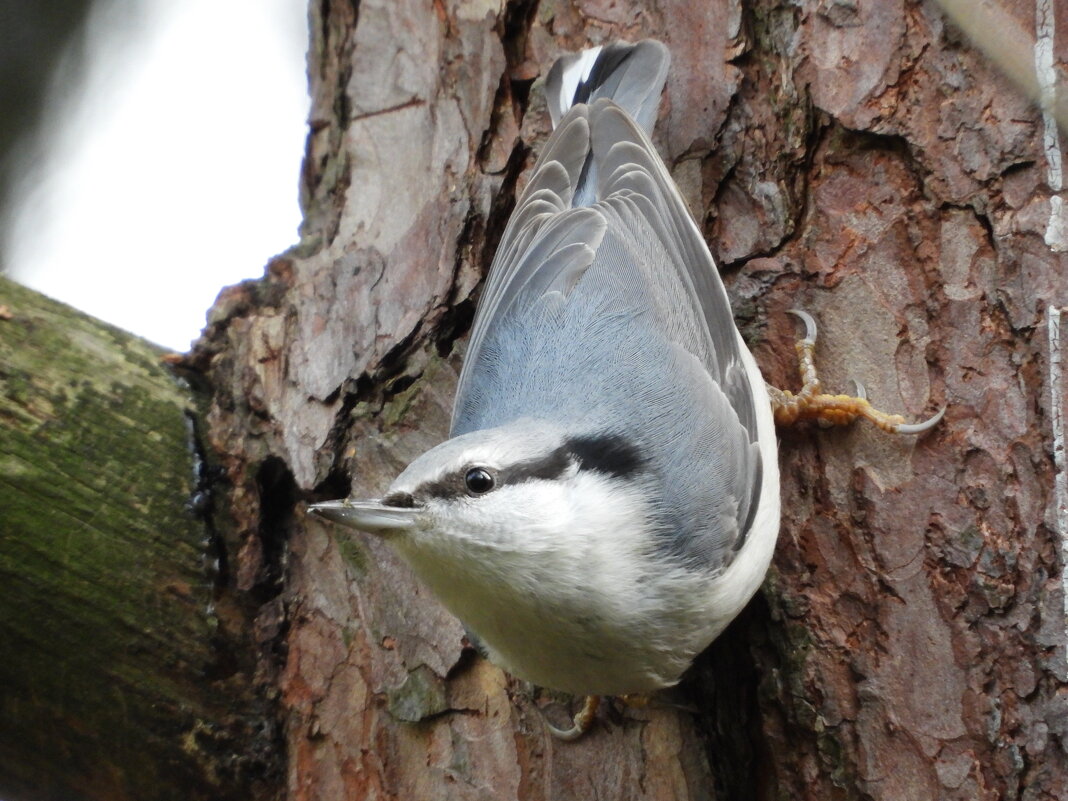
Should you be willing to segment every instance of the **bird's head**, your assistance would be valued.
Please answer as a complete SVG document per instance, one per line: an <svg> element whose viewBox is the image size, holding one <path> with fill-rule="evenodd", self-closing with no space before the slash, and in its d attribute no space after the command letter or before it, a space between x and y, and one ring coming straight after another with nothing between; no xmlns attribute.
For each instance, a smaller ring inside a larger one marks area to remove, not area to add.
<svg viewBox="0 0 1068 801"><path fill-rule="evenodd" d="M328 501L310 506L313 512L335 523L388 538L407 556L434 553L436 558L447 557L451 551L475 558L484 553L560 553L572 550L585 539L582 532L590 527L616 529L646 516L644 484L647 472L638 446L616 435L572 436L553 425L530 420L521 420L504 426L467 433L441 443L413 461L395 480L381 499Z"/></svg>

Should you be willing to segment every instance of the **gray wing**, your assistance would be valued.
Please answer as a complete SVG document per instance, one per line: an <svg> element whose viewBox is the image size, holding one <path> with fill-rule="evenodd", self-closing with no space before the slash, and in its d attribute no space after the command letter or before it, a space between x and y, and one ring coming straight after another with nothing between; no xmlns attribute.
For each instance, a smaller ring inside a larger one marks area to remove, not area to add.
<svg viewBox="0 0 1068 801"><path fill-rule="evenodd" d="M570 111L550 138L506 227L489 272L472 329L467 354L461 373L452 426L454 436L466 389L477 372L478 356L487 333L508 313L518 296L534 281L530 288L567 292L590 265L605 230L604 217L589 207L571 208L590 149L588 106L578 105Z"/></svg>
<svg viewBox="0 0 1068 801"><path fill-rule="evenodd" d="M752 390L741 355L741 344L726 292L708 248L682 197L651 142L632 120L614 104L601 102L593 106L591 147L600 178L597 194L601 199L628 194L641 204L645 220L668 252L670 264L690 288L700 304L704 323L713 346L704 356L707 369L726 395L752 442L756 441L756 408Z"/></svg>
<svg viewBox="0 0 1068 801"><path fill-rule="evenodd" d="M547 415L590 431L625 419L643 446L674 478L663 486L663 513L672 531L664 545L688 561L719 570L729 563L745 539L758 504L762 469L757 445L756 406L729 303L709 251L678 190L645 134L622 109L608 100L573 108L552 136L502 238L476 318L457 393L452 434L500 425L518 417ZM594 197L592 206L571 207L576 197ZM589 175L595 176L596 188L580 185Z"/></svg>

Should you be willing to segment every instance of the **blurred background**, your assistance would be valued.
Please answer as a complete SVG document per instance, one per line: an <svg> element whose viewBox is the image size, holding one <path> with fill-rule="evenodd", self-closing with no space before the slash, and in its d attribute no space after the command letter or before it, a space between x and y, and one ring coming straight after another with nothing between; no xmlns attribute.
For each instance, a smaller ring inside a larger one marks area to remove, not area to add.
<svg viewBox="0 0 1068 801"><path fill-rule="evenodd" d="M268 259L297 241L299 175L309 106L305 67L307 31L306 0L0 0L0 269L8 277L166 347L184 352L203 326L206 312L223 286L261 274Z"/></svg>

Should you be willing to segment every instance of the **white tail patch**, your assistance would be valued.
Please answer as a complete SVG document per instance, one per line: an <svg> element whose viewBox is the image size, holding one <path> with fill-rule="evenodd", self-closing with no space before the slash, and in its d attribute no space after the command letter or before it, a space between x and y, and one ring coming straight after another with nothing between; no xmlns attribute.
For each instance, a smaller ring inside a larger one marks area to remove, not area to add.
<svg viewBox="0 0 1068 801"><path fill-rule="evenodd" d="M573 104L575 95L580 83L589 79L592 70L600 54L602 47L598 46L582 52L576 61L565 69L562 76L560 95L558 99L560 105L559 109L561 118Z"/></svg>

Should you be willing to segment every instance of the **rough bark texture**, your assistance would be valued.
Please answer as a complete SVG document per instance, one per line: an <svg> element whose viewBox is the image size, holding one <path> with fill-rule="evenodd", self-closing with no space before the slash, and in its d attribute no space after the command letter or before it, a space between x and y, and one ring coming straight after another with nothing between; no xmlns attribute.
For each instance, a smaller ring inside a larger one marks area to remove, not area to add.
<svg viewBox="0 0 1068 801"><path fill-rule="evenodd" d="M289 798L522 798L1055 799L1068 795L1065 635L1054 520L1044 310L1064 302L1066 259L1044 241L1052 198L1041 116L929 3L884 0L777 3L599 0L326 0L312 4L312 124L303 179L305 218L302 245L272 262L264 279L225 291L189 364L207 375L213 389L209 436L230 481L229 537L236 590L257 601L262 677L278 684L286 731ZM562 716L565 705L507 677L465 649L461 630L380 541L340 534L303 517L305 499L379 492L406 462L443 437L479 280L548 124L538 80L559 53L618 37L661 37L674 55L657 141L723 267L739 321L771 383L794 386L791 307L807 308L821 320L820 361L828 387L856 376L881 407L919 417L947 404L945 423L919 442L869 429L786 432L782 444L784 520L777 556L764 592L666 701L608 716L592 735L574 745L552 741L537 706ZM1002 2L1026 32L1035 30L1031 2ZM1058 64L1068 53L1063 33L1053 44Z"/></svg>
<svg viewBox="0 0 1068 801"><path fill-rule="evenodd" d="M8 801L259 798L269 786L277 751L271 738L274 714L247 681L256 664L234 661L242 650L228 633L245 627L225 596L213 592L213 576L219 576L203 521L189 512L192 499L209 506L211 499L194 493L196 475L189 394L162 368L159 348L0 277L0 785L0 797Z"/></svg>

